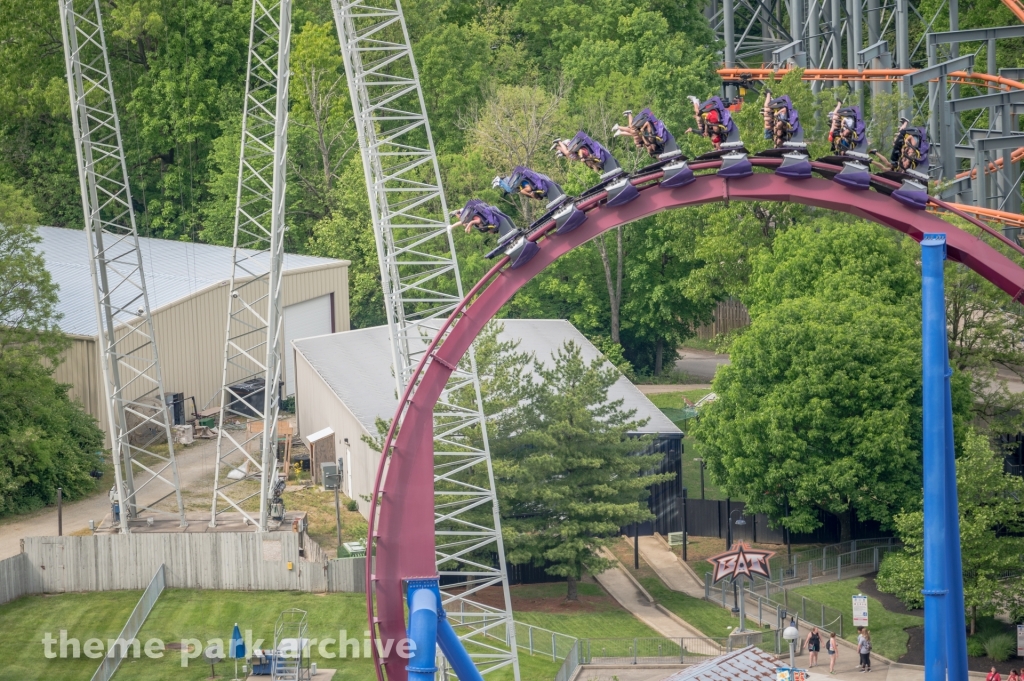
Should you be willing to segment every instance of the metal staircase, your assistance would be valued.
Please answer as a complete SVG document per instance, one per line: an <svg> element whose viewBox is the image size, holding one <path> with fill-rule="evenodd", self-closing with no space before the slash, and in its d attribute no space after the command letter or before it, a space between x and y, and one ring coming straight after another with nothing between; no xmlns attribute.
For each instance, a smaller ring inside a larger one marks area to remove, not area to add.
<svg viewBox="0 0 1024 681"><path fill-rule="evenodd" d="M354 111L379 260L398 391L400 395L437 330L463 296L448 212L417 69L399 0L331 0ZM434 411L434 469L436 560L439 575L458 577L458 587L442 586L444 609L466 613L455 629L482 674L511 665L516 681L520 678L497 500L475 360L471 351L455 370ZM487 588L500 588L502 597L499 607L478 602L476 594Z"/></svg>
<svg viewBox="0 0 1024 681"><path fill-rule="evenodd" d="M299 609L290 609L282 612L275 624L273 661L271 667L271 681L310 681L311 677L309 660L305 655L305 646L307 642L307 612Z"/></svg>
<svg viewBox="0 0 1024 681"><path fill-rule="evenodd" d="M291 0L253 0L233 244L233 258L217 445L217 459L210 524L216 526L218 513L235 510L260 531L268 530L269 506L277 479L277 429L282 371L282 281L288 111L288 92L291 21ZM244 423L237 431L227 426L232 417ZM253 500L258 498L258 511Z"/></svg>
<svg viewBox="0 0 1024 681"><path fill-rule="evenodd" d="M173 443L135 218L100 9L99 0L60 0L59 5L72 121L96 307L98 335L117 493L121 519L119 530L127 533L129 521L148 511L156 513L155 505L173 495L182 527L185 521ZM152 451L150 445L166 440L168 452ZM147 488L149 506L138 495Z"/></svg>

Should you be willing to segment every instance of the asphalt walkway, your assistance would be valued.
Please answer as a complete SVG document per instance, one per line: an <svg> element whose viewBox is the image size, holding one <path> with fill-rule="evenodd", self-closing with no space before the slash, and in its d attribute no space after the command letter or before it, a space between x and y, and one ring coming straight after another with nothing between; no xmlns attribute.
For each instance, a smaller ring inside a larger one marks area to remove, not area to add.
<svg viewBox="0 0 1024 681"><path fill-rule="evenodd" d="M641 586L616 561L615 566L596 576L596 580L615 601L641 621L660 635L669 638L706 637L703 633L681 619L658 607ZM611 560L615 560L613 555L606 550L601 555Z"/></svg>
<svg viewBox="0 0 1024 681"><path fill-rule="evenodd" d="M56 507L48 507L37 512L0 524L0 560L21 553L21 539L25 537L48 536L57 536L58 530ZM200 488L210 488L208 493L212 496L212 488L206 481L212 476L216 459L216 439L198 441L191 447L176 449L176 459L180 483L183 491ZM63 533L69 535L87 530L89 521L94 520L97 525L110 514L110 505L106 488L97 494L82 500L65 504L63 510ZM140 491L140 499L149 503L165 495L170 488L161 484L155 484Z"/></svg>

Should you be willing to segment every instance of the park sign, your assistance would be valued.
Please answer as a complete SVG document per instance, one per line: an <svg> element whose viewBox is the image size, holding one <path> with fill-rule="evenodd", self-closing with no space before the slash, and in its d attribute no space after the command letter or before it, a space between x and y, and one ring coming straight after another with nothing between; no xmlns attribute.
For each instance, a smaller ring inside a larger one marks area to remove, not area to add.
<svg viewBox="0 0 1024 681"><path fill-rule="evenodd" d="M755 575L763 576L767 581L771 579L769 561L776 552L756 550L742 543L737 543L733 549L708 559L714 567L713 582L716 583L724 579L731 578L734 582L737 577L744 576L751 578Z"/></svg>
<svg viewBox="0 0 1024 681"><path fill-rule="evenodd" d="M1017 655L1023 657L1024 657L1024 624L1017 624Z"/></svg>
<svg viewBox="0 0 1024 681"><path fill-rule="evenodd" d="M852 596L852 617L854 627L868 627L868 597L862 594Z"/></svg>

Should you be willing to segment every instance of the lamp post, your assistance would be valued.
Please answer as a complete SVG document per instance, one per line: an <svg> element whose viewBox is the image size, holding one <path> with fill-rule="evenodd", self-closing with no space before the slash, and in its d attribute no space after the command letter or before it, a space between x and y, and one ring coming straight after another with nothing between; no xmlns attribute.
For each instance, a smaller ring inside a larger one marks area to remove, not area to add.
<svg viewBox="0 0 1024 681"><path fill-rule="evenodd" d="M704 471L706 464L704 458L698 457L693 459L693 460L699 464L700 470L700 479L701 499L704 500L705 496Z"/></svg>
<svg viewBox="0 0 1024 681"><path fill-rule="evenodd" d="M733 544L732 517L733 513L741 513L740 517L734 523L739 526L745 526L746 523L742 516L742 509L736 509L730 512L727 525L728 529L728 549L731 550ZM740 611L736 581L733 577L734 605L731 612L738 614ZM743 623L741 619L740 625L740 629L743 630Z"/></svg>
<svg viewBox="0 0 1024 681"><path fill-rule="evenodd" d="M792 625L787 626L783 633L783 639L787 641L789 650L790 668L795 668L795 659L794 646L796 641L799 637L799 630L791 624Z"/></svg>

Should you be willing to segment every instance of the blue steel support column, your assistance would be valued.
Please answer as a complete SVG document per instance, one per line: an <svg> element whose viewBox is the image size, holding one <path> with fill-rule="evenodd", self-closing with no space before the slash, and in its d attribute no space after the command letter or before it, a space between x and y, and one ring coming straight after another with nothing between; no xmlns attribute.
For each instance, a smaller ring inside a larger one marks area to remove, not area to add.
<svg viewBox="0 0 1024 681"><path fill-rule="evenodd" d="M412 657L409 661L407 667L409 681L434 681L437 669L435 665L440 604L439 583L437 579L409 580L407 596L409 611L408 637L415 646Z"/></svg>
<svg viewBox="0 0 1024 681"><path fill-rule="evenodd" d="M948 674L948 679L968 679L968 672L964 598L958 504L950 380L952 371L949 365L947 343L945 382L945 440L946 516L948 544L947 557L947 584L948 628L946 649Z"/></svg>
<svg viewBox="0 0 1024 681"><path fill-rule="evenodd" d="M924 574L925 618L925 681L946 681L946 648L948 612L947 603L947 518L945 510L946 484L946 371L948 356L943 277L943 268L946 255L944 235L926 234L922 241L922 345L923 393Z"/></svg>

